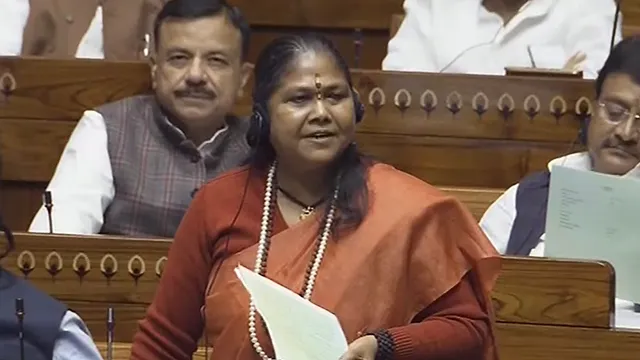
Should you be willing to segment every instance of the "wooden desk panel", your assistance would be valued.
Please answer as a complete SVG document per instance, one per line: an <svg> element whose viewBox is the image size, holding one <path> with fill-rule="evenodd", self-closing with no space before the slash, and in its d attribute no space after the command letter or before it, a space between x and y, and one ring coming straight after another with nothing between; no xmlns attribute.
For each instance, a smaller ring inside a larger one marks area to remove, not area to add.
<svg viewBox="0 0 640 360"><path fill-rule="evenodd" d="M538 360L542 359L555 360L637 360L640 349L640 332L636 331L608 330L545 326L525 325L498 323L496 336L501 360ZM131 343L114 343L114 360L129 360ZM204 359L204 350L201 346L194 355L194 359ZM106 343L98 341L97 345L102 354L106 354Z"/></svg>
<svg viewBox="0 0 640 360"><path fill-rule="evenodd" d="M500 275L493 293L493 300L498 320L507 323L557 325L608 329L613 326L615 289L614 268L606 262L582 261L561 261L556 259L525 257L505 257Z"/></svg>
<svg viewBox="0 0 640 360"><path fill-rule="evenodd" d="M598 329L577 327L555 326L547 326L505 323L498 323L496 336L501 360L538 360L542 359L557 360L637 360L640 353L640 332L635 330L609 329Z"/></svg>
<svg viewBox="0 0 640 360"><path fill-rule="evenodd" d="M130 360L131 348L132 345L131 342L115 342L112 347L113 351L113 360ZM205 358L205 352L204 348L200 348L193 354L192 360L210 360ZM102 341L96 343L98 349L101 353L106 360L107 348L107 343ZM211 351L208 352L211 354Z"/></svg>
<svg viewBox="0 0 640 360"><path fill-rule="evenodd" d="M43 235L18 233L16 237L17 249L3 261L3 266L14 273L22 274L21 268L32 268L27 277L39 288L66 303L84 318L96 339L103 340L106 333L106 311L109 306L115 307L118 326L116 337L118 341L130 341L136 328L136 322L144 317L146 306L152 301L163 266L163 256L167 254L170 240L146 240L117 237ZM493 294L497 319L503 322L546 325L578 326L596 328L607 328L611 323L613 307L612 271L609 265L596 262L563 261L529 258L505 258L502 272ZM89 272L82 277L76 272L82 264L88 270L87 259L90 266ZM100 269L116 269L113 259L117 261L117 271L111 276L106 276ZM56 263L61 270L53 276L46 270ZM136 279L136 268L141 276ZM53 251L59 255L62 263L57 258Z"/></svg>
<svg viewBox="0 0 640 360"><path fill-rule="evenodd" d="M464 188L450 187L440 187L440 190L450 195L455 197L463 203L471 212L479 222L485 212L492 203L497 200L504 191L501 189L492 189L470 188L462 187Z"/></svg>
<svg viewBox="0 0 640 360"><path fill-rule="evenodd" d="M11 271L21 268L32 268L27 277L42 290L63 301L79 301L109 304L133 304L148 305L153 298L159 277L162 272L171 241L164 239L136 239L124 237L88 236L75 236L40 234L16 233L16 249L3 262L3 266ZM49 269L56 265L58 271L53 276ZM84 275L79 274L83 266L85 271Z"/></svg>

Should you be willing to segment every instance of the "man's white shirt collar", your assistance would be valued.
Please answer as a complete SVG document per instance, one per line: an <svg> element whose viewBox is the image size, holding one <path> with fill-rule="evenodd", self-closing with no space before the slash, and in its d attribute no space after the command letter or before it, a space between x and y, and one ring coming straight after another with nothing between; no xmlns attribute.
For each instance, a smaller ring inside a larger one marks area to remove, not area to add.
<svg viewBox="0 0 640 360"><path fill-rule="evenodd" d="M548 169L551 173L553 166L562 166L578 170L583 170L590 171L592 166L591 165L591 160L588 152L578 152L580 153L575 153L562 157L557 158L553 160L548 163ZM637 166L621 177L632 177L636 178L640 180L640 162Z"/></svg>

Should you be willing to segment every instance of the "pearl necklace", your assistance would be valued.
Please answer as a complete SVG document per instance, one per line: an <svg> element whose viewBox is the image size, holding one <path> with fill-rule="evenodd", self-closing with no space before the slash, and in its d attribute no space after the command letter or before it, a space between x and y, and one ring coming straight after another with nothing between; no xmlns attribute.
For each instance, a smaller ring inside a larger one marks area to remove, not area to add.
<svg viewBox="0 0 640 360"><path fill-rule="evenodd" d="M266 187L263 205L263 212L254 272L264 276L270 242L272 223L272 215L276 196L274 184L275 173L277 162L273 161L268 173ZM318 239L319 243L304 286L303 297L306 301L310 299L330 234L335 214L335 205L338 194L339 187L336 186L331 202L329 211L324 222L324 227ZM259 342L256 330L256 307L252 297L249 308L249 332L250 340L257 354L264 360L276 360L268 357Z"/></svg>

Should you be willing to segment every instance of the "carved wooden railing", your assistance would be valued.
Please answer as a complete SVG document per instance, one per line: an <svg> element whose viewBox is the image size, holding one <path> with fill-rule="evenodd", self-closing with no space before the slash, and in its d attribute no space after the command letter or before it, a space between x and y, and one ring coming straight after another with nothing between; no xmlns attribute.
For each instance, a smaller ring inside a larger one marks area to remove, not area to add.
<svg viewBox="0 0 640 360"><path fill-rule="evenodd" d="M492 296L496 313L499 345L502 358L517 360L547 358L568 360L615 359L636 359L640 346L640 332L611 330L613 318L613 271L608 264L597 262L570 261L530 258L505 258L502 271ZM62 300L83 317L97 341L105 341L106 307L114 306L116 314L116 341L130 342L137 326L137 321L143 317L147 306L152 300L158 280L162 273L170 240L148 240L94 236L90 237L51 235L16 234L18 248L1 264L11 271L32 281L36 286Z"/></svg>

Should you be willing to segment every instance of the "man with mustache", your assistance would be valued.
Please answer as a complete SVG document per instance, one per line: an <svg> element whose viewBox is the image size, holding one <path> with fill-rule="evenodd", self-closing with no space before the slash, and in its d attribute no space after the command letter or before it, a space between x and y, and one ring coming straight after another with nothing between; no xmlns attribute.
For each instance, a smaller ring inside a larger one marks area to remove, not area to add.
<svg viewBox="0 0 640 360"><path fill-rule="evenodd" d="M581 133L581 139L587 148L586 152L576 153L550 161L547 171L530 175L510 188L488 208L480 223L483 230L501 254L521 256L544 256L544 243L545 225L550 178L550 172L553 166L564 166L577 169L594 171L607 174L640 179L640 114L640 36L625 39L614 48L601 70L595 83L597 97L594 108L593 118L585 124ZM640 328L640 313L634 314L632 303L616 299L616 326Z"/></svg>
<svg viewBox="0 0 640 360"><path fill-rule="evenodd" d="M135 96L85 112L69 140L48 188L52 195L53 205L52 214L53 232L79 234L101 233L134 236L172 237L196 190L211 178L246 161L249 150L245 138L247 122L230 115L235 102L241 95L251 69L245 61L249 46L249 27L239 11L222 0L170 0L159 13L154 28L156 55L152 58L151 75L155 95ZM36 215L29 230L35 232L49 232L47 210L43 207Z"/></svg>

